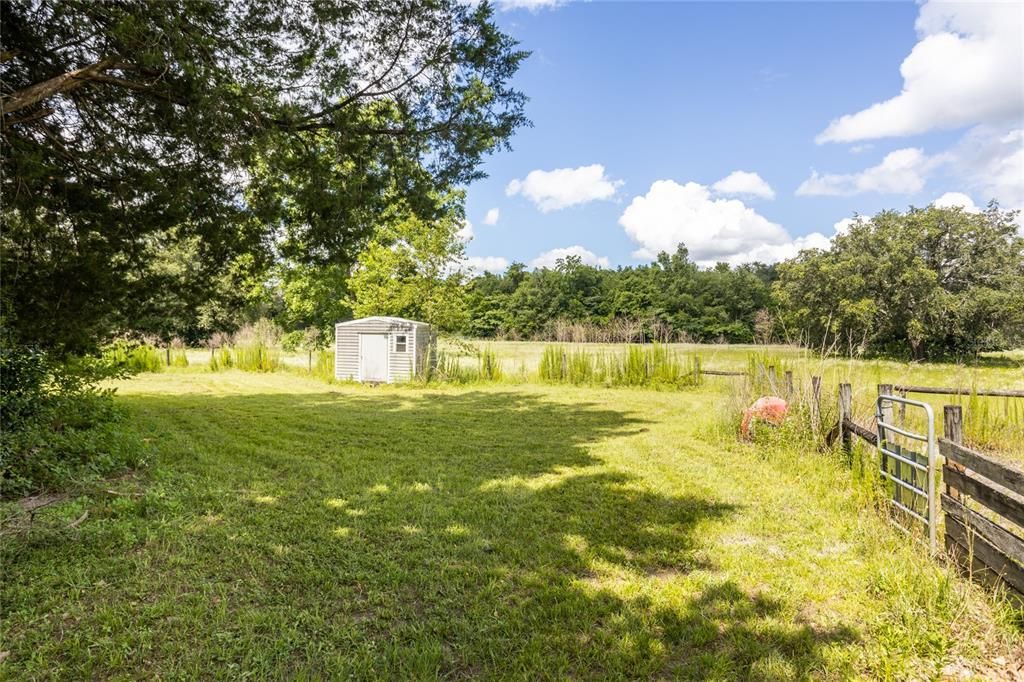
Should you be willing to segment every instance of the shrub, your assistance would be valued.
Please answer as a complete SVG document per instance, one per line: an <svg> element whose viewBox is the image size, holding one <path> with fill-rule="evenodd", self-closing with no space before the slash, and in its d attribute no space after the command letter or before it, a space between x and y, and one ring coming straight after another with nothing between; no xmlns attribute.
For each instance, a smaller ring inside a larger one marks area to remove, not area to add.
<svg viewBox="0 0 1024 682"><path fill-rule="evenodd" d="M49 488L62 488L82 480L108 474L123 468L138 465L143 449L136 435L122 426L123 414L113 402L113 390L98 388L99 380L126 374L124 362L111 362L106 356L101 359L68 359L61 362L53 361L40 351L18 347L0 348L0 373L4 387L0 394L0 416L4 427L0 437L0 496L11 497Z"/></svg>
<svg viewBox="0 0 1024 682"><path fill-rule="evenodd" d="M281 338L281 348L287 352L294 352L304 347L305 333L303 330L297 330L284 334Z"/></svg>

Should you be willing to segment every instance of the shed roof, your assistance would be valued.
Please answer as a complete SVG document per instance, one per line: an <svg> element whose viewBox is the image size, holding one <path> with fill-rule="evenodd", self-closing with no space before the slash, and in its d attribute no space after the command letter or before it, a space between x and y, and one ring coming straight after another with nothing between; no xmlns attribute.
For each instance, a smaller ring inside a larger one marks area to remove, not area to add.
<svg viewBox="0 0 1024 682"><path fill-rule="evenodd" d="M429 326L429 323L405 318L389 316L371 316L338 323L335 326L345 326L370 321L380 321L401 323L405 323L413 325L418 325Z"/></svg>

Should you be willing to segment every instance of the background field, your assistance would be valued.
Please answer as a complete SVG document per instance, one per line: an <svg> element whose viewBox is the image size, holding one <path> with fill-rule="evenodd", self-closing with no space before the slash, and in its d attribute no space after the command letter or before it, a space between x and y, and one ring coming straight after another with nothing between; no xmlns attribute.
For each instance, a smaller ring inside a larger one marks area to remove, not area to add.
<svg viewBox="0 0 1024 682"><path fill-rule="evenodd" d="M138 376L117 386L135 428L151 447L148 469L45 511L27 532L3 542L4 674L22 677L254 677L461 678L671 677L692 679L931 678L946 670L1002 675L1020 653L1013 611L927 556L876 513L869 483L839 457L793 446L781 437L743 446L720 418L726 382L680 391L502 384L455 387L329 385L291 372L261 374L188 368ZM89 510L85 523L67 526Z"/></svg>

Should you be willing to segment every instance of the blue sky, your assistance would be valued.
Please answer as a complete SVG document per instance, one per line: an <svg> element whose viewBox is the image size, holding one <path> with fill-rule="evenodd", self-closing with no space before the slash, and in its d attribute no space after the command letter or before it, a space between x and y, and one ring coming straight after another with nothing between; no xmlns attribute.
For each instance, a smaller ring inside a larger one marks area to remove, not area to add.
<svg viewBox="0 0 1024 682"><path fill-rule="evenodd" d="M850 216L934 202L964 204L970 211L994 198L1010 208L1024 205L1024 10L1020 4L798 3L571 2L563 4L532 0L511 0L533 9L498 5L497 22L532 53L517 76L515 85L531 98L526 111L535 125L514 135L513 151L494 154L484 165L489 177L468 187L467 212L473 238L466 247L472 267L498 269L513 261L544 265L569 248L591 262L612 267L643 262L682 239L700 263L780 260L807 246L824 246Z"/></svg>

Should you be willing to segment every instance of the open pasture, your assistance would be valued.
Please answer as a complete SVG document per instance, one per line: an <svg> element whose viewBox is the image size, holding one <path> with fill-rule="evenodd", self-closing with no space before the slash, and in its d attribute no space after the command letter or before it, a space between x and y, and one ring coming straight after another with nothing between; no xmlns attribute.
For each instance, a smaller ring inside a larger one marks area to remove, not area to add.
<svg viewBox="0 0 1024 682"><path fill-rule="evenodd" d="M878 384L887 384L955 388L969 393L979 389L1001 389L1024 390L1024 358L1019 351L989 354L972 364L907 362L889 360L824 357L807 349L782 345L667 344L663 347L683 359L698 358L702 369L747 372L757 363L774 366L779 379L772 385L759 387L783 395L785 391L783 376L786 370L793 372L796 402L810 401L811 376L820 376L822 381L821 400L823 418L835 419L837 385L850 382L853 389L854 413L858 421L866 425L873 419ZM936 415L936 429L941 433L942 405L960 405L964 410L966 438L975 445L989 450L1024 465L1024 398L921 394L914 393L908 397L930 404ZM473 367L477 364L475 352L484 349L491 350L500 362L506 382L516 383L537 381L539 365L545 349L556 343L475 340L471 342L441 341L441 352L460 358L464 366ZM729 399L728 408L737 415L751 396L743 386L743 377L705 376L704 382L708 389L720 391ZM628 348L628 344L561 344L568 352L581 351L597 356L621 354ZM923 429L923 414L912 409L907 412L907 425Z"/></svg>
<svg viewBox="0 0 1024 682"><path fill-rule="evenodd" d="M675 678L679 679L930 678L948 670L1002 675L1020 653L1011 609L935 562L886 523L842 459L775 440L740 445L720 421L721 383L670 391L498 383L456 387L330 385L289 372L261 374L188 368L138 376L117 386L133 426L151 447L147 469L45 510L28 530L3 542L4 673L12 678L198 677L315 678Z"/></svg>

